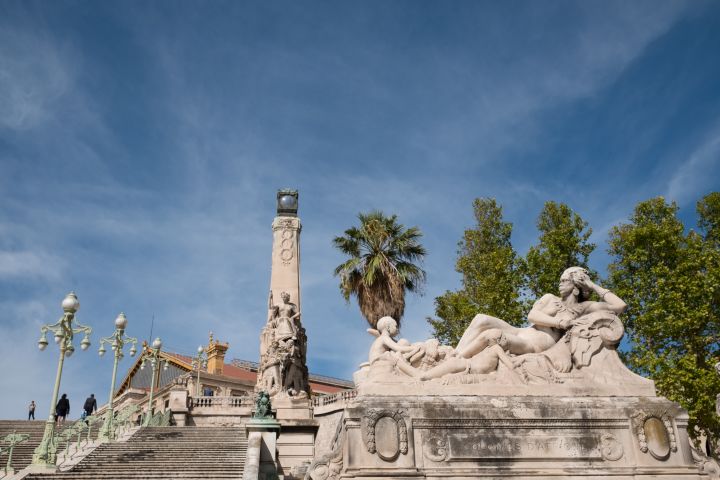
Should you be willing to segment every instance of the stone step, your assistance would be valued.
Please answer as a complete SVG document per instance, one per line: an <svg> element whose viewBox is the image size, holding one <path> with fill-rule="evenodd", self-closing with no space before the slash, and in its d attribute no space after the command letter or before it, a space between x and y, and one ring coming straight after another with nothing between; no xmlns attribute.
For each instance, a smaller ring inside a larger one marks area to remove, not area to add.
<svg viewBox="0 0 720 480"><path fill-rule="evenodd" d="M141 478L146 479L221 479L229 478L240 479L244 469L247 444L244 427L147 427L141 429L125 443L103 443L69 471L50 475L32 475L25 477L31 480L76 479L121 480Z"/></svg>

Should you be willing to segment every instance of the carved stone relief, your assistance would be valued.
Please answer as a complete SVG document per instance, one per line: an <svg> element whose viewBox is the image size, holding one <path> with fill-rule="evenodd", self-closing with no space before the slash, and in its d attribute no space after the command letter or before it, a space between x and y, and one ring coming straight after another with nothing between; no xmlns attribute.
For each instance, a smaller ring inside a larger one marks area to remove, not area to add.
<svg viewBox="0 0 720 480"><path fill-rule="evenodd" d="M309 394L308 371L306 365L306 359L307 339L305 331L300 322L300 312L296 305L290 301L290 295L285 292L281 294L282 302L275 304L271 291L268 303L268 317L266 325L261 333L260 352L260 362L256 390L265 390L273 397L278 394L283 394L291 397L306 398Z"/></svg>
<svg viewBox="0 0 720 480"><path fill-rule="evenodd" d="M693 461L698 468L700 472L708 476L710 480L720 480L720 466L716 460L708 456L691 445L690 449Z"/></svg>
<svg viewBox="0 0 720 480"><path fill-rule="evenodd" d="M285 265L289 265L294 255L294 247L295 243L294 238L294 234L293 230L286 229L281 231L281 238L282 238L280 247L280 258Z"/></svg>
<svg viewBox="0 0 720 480"><path fill-rule="evenodd" d="M273 231L280 231L279 245L276 245L276 251L282 264L286 266L291 265L293 259L296 255L297 237L297 233L299 230L299 222L295 219L278 219L273 225Z"/></svg>
<svg viewBox="0 0 720 480"><path fill-rule="evenodd" d="M336 480L339 476L343 467L343 446L346 435L343 428L344 424L344 413L339 422L331 446L330 453L326 454L315 460L309 466L305 475L304 480Z"/></svg>
<svg viewBox="0 0 720 480"><path fill-rule="evenodd" d="M442 462L447 460L448 456L448 447L446 439L444 437L436 436L431 436L425 444L423 450L426 458L434 462Z"/></svg>
<svg viewBox="0 0 720 480"><path fill-rule="evenodd" d="M638 410L632 414L631 418L634 431L637 437L640 450L644 453L650 453L651 456L659 460L665 460L670 457L671 452L677 452L677 444L673 428L671 417L664 410L658 411L647 411Z"/></svg>
<svg viewBox="0 0 720 480"><path fill-rule="evenodd" d="M363 440L369 453L377 453L380 458L386 461L392 461L396 459L400 453L407 454L408 450L408 436L406 423L403 410L368 409L363 418L362 425Z"/></svg>
<svg viewBox="0 0 720 480"><path fill-rule="evenodd" d="M481 383L490 379L506 384L548 384L563 383L567 380L603 383L613 383L601 372L614 370L627 374L624 380L635 381L631 373L615 368L613 353L624 334L624 327L618 315L625 307L625 303L615 295L593 283L585 270L579 267L571 267L562 274L561 281L564 289L559 297L548 293L536 302L529 318L545 318L546 323L551 316L557 323L558 336L551 338L537 332L539 327L532 325L519 330L500 319L481 314L474 317L456 347L441 345L436 341L410 342L404 339L396 340L397 322L389 317L382 317L375 328L367 331L377 338L370 349L369 364L366 377L372 381L395 381L403 378L425 382L439 381L447 385ZM603 301L599 302L584 300L592 289ZM587 295L578 293L585 288Z"/></svg>
<svg viewBox="0 0 720 480"><path fill-rule="evenodd" d="M624 447L615 435L610 433L539 431L540 430L520 431L514 429L507 431L495 429L482 429L469 431L465 429L459 431L434 431L423 437L423 451L425 458L433 462L501 459L578 459L616 461L624 457Z"/></svg>
<svg viewBox="0 0 720 480"><path fill-rule="evenodd" d="M601 435L600 440L600 449L603 459L610 461L618 461L624 454L624 450L621 442L612 434L606 433Z"/></svg>

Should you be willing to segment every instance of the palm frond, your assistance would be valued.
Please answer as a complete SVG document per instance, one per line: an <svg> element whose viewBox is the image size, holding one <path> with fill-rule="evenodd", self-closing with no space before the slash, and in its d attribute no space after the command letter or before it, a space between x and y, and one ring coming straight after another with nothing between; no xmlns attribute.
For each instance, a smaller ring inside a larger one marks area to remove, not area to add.
<svg viewBox="0 0 720 480"><path fill-rule="evenodd" d="M379 318L386 315L393 316L399 323L404 312L405 303L404 299L405 291L420 292L427 274L419 266L426 254L424 247L420 244L421 232L417 227L406 228L398 222L396 215L386 216L382 211L374 210L367 213L359 212L358 217L360 225L346 229L343 236L335 237L332 242L334 247L350 258L334 269L335 276L340 276L340 290L347 301L352 295L357 298L361 312L371 326L375 326Z"/></svg>

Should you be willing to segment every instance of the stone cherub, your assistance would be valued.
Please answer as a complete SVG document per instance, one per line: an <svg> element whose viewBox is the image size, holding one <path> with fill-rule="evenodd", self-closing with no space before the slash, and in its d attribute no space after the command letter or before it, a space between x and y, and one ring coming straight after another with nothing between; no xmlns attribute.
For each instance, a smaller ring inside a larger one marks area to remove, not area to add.
<svg viewBox="0 0 720 480"><path fill-rule="evenodd" d="M368 328L368 332L377 337L370 348L369 357L369 363L371 364L378 360L389 352L396 352L400 354L408 354L411 356L419 351L418 347L407 344L403 345L392 338L398 333L397 323L392 317L386 316L378 320L377 326L377 330Z"/></svg>

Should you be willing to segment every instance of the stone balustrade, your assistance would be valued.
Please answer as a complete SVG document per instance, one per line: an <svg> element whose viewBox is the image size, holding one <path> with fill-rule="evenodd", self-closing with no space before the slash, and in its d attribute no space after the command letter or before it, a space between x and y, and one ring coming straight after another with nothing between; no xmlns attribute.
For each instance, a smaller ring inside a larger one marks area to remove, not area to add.
<svg viewBox="0 0 720 480"><path fill-rule="evenodd" d="M345 408L346 403L356 397L358 393L356 389L345 390L331 394L312 398L315 415L328 413Z"/></svg>
<svg viewBox="0 0 720 480"><path fill-rule="evenodd" d="M215 408L224 409L229 408L252 407L254 403L252 398L248 396L201 396L191 398L193 410L197 408Z"/></svg>
<svg viewBox="0 0 720 480"><path fill-rule="evenodd" d="M189 425L207 425L238 426L243 424L243 419L250 416L254 405L254 399L249 396L202 396L189 398L188 403L191 407L188 413L189 417Z"/></svg>

